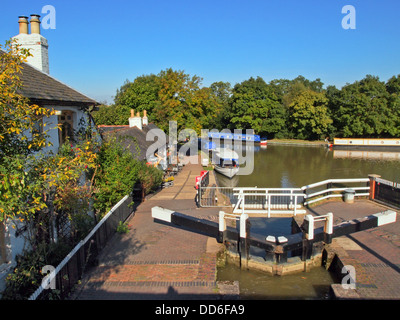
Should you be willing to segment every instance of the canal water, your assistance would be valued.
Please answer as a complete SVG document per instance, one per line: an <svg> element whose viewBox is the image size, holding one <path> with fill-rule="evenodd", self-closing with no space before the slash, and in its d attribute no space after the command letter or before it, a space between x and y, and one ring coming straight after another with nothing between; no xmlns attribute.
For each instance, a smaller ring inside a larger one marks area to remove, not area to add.
<svg viewBox="0 0 400 320"><path fill-rule="evenodd" d="M257 146L246 152L254 152L254 171L249 175L238 175L232 179L228 179L216 173L217 182L219 186L243 187L286 188L295 188L328 179L359 178L367 178L369 174L378 174L383 178L391 181L400 182L400 152L362 151L350 150L352 151L331 150L323 146L287 145L270 144L265 149ZM316 267L309 272L283 276L272 276L263 272L241 270L234 264L228 262L225 267L218 269L218 280L225 281L239 281L240 292L242 299L328 299L330 284L337 282L337 277L321 267ZM252 221L252 229L259 233L265 232L271 235L282 235L291 233L290 219L280 218L265 219Z"/></svg>

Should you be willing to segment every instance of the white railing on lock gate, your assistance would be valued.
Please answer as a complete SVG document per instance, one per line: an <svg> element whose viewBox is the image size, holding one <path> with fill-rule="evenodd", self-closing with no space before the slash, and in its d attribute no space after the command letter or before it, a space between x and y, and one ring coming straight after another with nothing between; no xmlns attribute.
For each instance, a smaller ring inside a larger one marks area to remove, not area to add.
<svg viewBox="0 0 400 320"><path fill-rule="evenodd" d="M330 179L322 181L305 186L301 188L305 195L305 200L303 204L307 205L323 200L331 198L339 197L343 197L343 193L350 189L355 192L354 197L364 197L369 196L370 185L360 186L360 184L369 183L369 178L358 178L356 179ZM339 187L331 187L335 184L341 184L345 186ZM359 186L350 186L358 183ZM321 190L320 186L326 186Z"/></svg>
<svg viewBox="0 0 400 320"><path fill-rule="evenodd" d="M233 206L233 213L239 214L250 213L266 213L269 218L272 212L277 213L290 213L294 215L298 213L302 206L304 194L300 188L258 188L256 187L252 188L247 187L243 188L233 188L234 196L237 196L237 202Z"/></svg>
<svg viewBox="0 0 400 320"><path fill-rule="evenodd" d="M355 179L330 179L307 185L300 188L269 188L247 187L225 188L224 192L231 194L231 201L234 214L255 213L265 213L270 217L271 213L291 213L294 215L306 211L301 207L323 200L339 197L343 197L343 195L349 188L354 192L354 197L365 197L369 196L370 187L369 184L369 178L357 178ZM205 207L210 206L217 207L216 203L206 204L201 198L200 206ZM220 187L205 187L203 193L207 189L213 188L218 191Z"/></svg>

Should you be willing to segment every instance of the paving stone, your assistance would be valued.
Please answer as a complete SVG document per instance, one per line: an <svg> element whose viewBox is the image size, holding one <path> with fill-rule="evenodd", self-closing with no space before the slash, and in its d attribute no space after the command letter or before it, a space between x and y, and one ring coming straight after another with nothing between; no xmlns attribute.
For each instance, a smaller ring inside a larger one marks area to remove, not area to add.
<svg viewBox="0 0 400 320"><path fill-rule="evenodd" d="M331 286L337 298L342 299L400 299L400 247L397 239L400 237L400 224L399 215L397 215L397 219L395 223L351 234L351 235L334 239L333 244L339 246L339 250L335 250L343 265L351 265L355 268L356 276L356 289L352 292L341 289L341 284ZM328 212L332 212L336 221L341 221L364 217L369 215L391 209L375 202L367 200L359 200L350 205L343 202L335 201L330 201L312 208L312 214L316 215L325 214Z"/></svg>

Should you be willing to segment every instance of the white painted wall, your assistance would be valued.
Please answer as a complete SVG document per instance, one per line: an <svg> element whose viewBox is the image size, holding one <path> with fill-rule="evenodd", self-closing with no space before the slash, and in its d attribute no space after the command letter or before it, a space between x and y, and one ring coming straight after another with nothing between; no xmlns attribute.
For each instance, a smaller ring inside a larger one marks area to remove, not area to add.
<svg viewBox="0 0 400 320"><path fill-rule="evenodd" d="M5 288L6 283L5 281L7 276L12 270L16 266L15 260L16 256L22 253L27 244L24 238L23 234L16 235L17 229L23 226L20 222L15 222L17 228L13 228L13 223L11 222L6 223L5 241L7 254L6 257L9 262L7 263L0 264L0 297L2 292Z"/></svg>
<svg viewBox="0 0 400 320"><path fill-rule="evenodd" d="M20 34L13 37L17 42L22 47L30 50L31 56L27 58L27 63L48 74L49 74L49 64L48 47L48 43L47 39L40 34Z"/></svg>

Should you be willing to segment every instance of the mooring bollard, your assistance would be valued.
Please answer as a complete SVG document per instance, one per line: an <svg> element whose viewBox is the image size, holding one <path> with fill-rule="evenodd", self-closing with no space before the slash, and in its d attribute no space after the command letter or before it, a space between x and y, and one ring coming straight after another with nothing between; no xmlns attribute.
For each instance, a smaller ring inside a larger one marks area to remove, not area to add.
<svg viewBox="0 0 400 320"><path fill-rule="evenodd" d="M224 242L226 238L226 229L225 212L223 211L219 211L219 226L218 237L217 241L220 243L224 243Z"/></svg>
<svg viewBox="0 0 400 320"><path fill-rule="evenodd" d="M265 251L266 254L265 259L267 261L271 261L276 262L276 257L275 248L276 240L275 236L272 236L270 235L265 238L266 242L271 244L273 249L273 250L268 249L266 250Z"/></svg>
<svg viewBox="0 0 400 320"><path fill-rule="evenodd" d="M303 224L304 231L305 235L305 239L313 239L314 237L314 217L311 215L309 214L305 216Z"/></svg>
<svg viewBox="0 0 400 320"><path fill-rule="evenodd" d="M287 262L287 260L288 252L284 250L284 244L288 242L288 240L286 237L282 236L278 236L277 238L278 244L276 248L275 249L275 258L277 263L283 263Z"/></svg>
<svg viewBox="0 0 400 320"><path fill-rule="evenodd" d="M333 213L329 212L326 216L326 219L324 227L324 241L326 244L330 244L332 242L333 228Z"/></svg>
<svg viewBox="0 0 400 320"><path fill-rule="evenodd" d="M304 231L304 237L302 243L302 261L304 261L311 258L313 250L314 241L315 233L314 235L315 222L320 221L324 221L323 236L323 240L326 244L330 244L332 242L333 232L333 215L331 212L327 214L315 217L309 214L305 216L304 221L303 227Z"/></svg>
<svg viewBox="0 0 400 320"><path fill-rule="evenodd" d="M324 221L324 240L327 244L331 243L333 231L333 215L331 212L327 214L315 217L309 214L305 216L304 221L303 227L305 234L305 238L308 240L313 240L314 238L314 234L315 222L320 221Z"/></svg>

